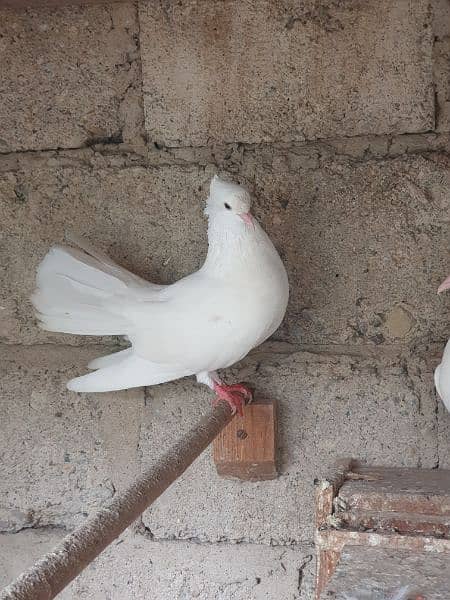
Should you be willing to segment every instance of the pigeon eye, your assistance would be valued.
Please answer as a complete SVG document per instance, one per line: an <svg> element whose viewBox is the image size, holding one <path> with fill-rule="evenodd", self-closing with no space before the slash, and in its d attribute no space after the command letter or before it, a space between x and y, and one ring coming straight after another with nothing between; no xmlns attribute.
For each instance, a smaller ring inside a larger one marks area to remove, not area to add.
<svg viewBox="0 0 450 600"><path fill-rule="evenodd" d="M224 203L224 207L229 210L231 209L231 207L228 203Z"/></svg>

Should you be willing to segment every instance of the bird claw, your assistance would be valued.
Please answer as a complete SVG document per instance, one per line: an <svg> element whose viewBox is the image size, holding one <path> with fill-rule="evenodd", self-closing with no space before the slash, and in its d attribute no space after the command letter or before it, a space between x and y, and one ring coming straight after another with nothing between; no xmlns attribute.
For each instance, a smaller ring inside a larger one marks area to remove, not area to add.
<svg viewBox="0 0 450 600"><path fill-rule="evenodd" d="M253 390L247 386L243 384L232 384L234 385L227 386L228 390L232 392L236 392L245 398L246 404L250 404L253 400Z"/></svg>
<svg viewBox="0 0 450 600"><path fill-rule="evenodd" d="M214 382L214 391L216 392L217 396L213 402L213 406L217 406L220 401L226 401L230 407L232 415L236 414L236 411L242 418L243 414L243 405L246 403L250 403L253 399L253 392L246 386L242 384L229 385L221 384Z"/></svg>

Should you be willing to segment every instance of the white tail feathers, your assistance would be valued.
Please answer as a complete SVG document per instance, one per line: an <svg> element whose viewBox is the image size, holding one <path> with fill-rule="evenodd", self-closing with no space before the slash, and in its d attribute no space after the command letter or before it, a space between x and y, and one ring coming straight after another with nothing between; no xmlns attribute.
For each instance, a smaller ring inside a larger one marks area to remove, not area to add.
<svg viewBox="0 0 450 600"><path fill-rule="evenodd" d="M100 250L92 246L88 241L72 232L66 232L66 239L76 247L83 251L81 254L89 259L90 264L94 264L96 268L108 274L124 283L130 291L134 291L139 290L140 295L145 291L157 291L166 286L163 286L151 283L122 267L116 263L106 254Z"/></svg>
<svg viewBox="0 0 450 600"><path fill-rule="evenodd" d="M156 285L148 282L118 265L103 252L94 248L85 240L72 233L66 237L81 249L58 246L52 247L39 266L37 276L37 288L31 299L36 310L40 326L46 330L66 333L88 335L124 335L130 330L130 324L124 316L122 309L125 301L136 299L152 299L164 286Z"/></svg>
<svg viewBox="0 0 450 600"><path fill-rule="evenodd" d="M78 245L80 249L58 246L52 247L39 266L37 276L37 288L32 298L40 326L45 330L84 335L129 335L135 327L125 316L138 301L158 300L158 293L163 287L144 280L116 264L104 253L94 248L83 239L70 234L70 241ZM135 355L132 347L91 361L88 367L98 371L70 380L67 385L68 389L79 392L103 392L161 383L190 374L164 365L158 365Z"/></svg>
<svg viewBox="0 0 450 600"><path fill-rule="evenodd" d="M116 276L110 273L108 267L96 259L81 251L56 245L48 253L38 268L37 279L37 288L32 297L32 302L36 310L40 326L45 330L88 335L117 335L126 334L130 324L120 313L118 299L127 295L127 285Z"/></svg>

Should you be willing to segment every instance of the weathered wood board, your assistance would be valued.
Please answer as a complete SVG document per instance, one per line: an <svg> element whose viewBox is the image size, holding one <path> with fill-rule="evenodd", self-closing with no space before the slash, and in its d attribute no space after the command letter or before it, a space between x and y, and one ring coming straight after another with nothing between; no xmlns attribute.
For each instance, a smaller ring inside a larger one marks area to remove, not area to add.
<svg viewBox="0 0 450 600"><path fill-rule="evenodd" d="M273 479L277 477L276 460L276 406L273 401L267 402L257 401L244 407L244 417L236 416L214 441L213 446L213 455L218 474L224 477L255 481Z"/></svg>

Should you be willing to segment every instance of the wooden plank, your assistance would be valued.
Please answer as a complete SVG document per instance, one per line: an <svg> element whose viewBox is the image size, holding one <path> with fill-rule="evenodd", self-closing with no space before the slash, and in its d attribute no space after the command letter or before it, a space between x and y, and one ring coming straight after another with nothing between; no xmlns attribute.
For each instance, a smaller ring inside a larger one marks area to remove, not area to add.
<svg viewBox="0 0 450 600"><path fill-rule="evenodd" d="M379 532L389 532L402 534L429 535L440 537L450 538L450 516L416 514L408 512L395 512L363 511L351 510L353 511L336 512L336 518L340 521L342 526L353 529L362 530L371 530Z"/></svg>
<svg viewBox="0 0 450 600"><path fill-rule="evenodd" d="M337 460L334 464L322 478L315 481L316 488L315 493L315 505L316 543L318 548L320 541L319 539L321 530L329 526L332 518L334 509L333 505L334 499L340 488L344 483L347 477L357 463L351 458L343 458ZM325 586L328 580L335 568L340 556L340 549L336 551L326 548L316 552L316 599L318 599L321 591Z"/></svg>
<svg viewBox="0 0 450 600"><path fill-rule="evenodd" d="M404 535L388 533L363 532L341 529L328 529L326 530L317 530L315 536L316 552L318 559L315 596L316 600L328 597L323 593L334 572L343 551L355 546L360 547L386 548L396 552L429 553L433 556L442 554L450 565L450 540L428 536L412 535ZM368 600L373 600L369 595ZM363 598L355 597L361 600Z"/></svg>
<svg viewBox="0 0 450 600"><path fill-rule="evenodd" d="M365 532L341 529L328 529L317 533L316 542L317 549L328 551L341 551L346 546L363 546L384 547L422 552L427 552L450 553L450 540L443 538L438 538L430 536L410 535L402 535L391 533Z"/></svg>
<svg viewBox="0 0 450 600"><path fill-rule="evenodd" d="M346 600L350 598L361 600L385 600L393 597L403 591L401 598L415 600L442 600L449 597L450 587L449 555L423 553L404 550L394 550L390 548L374 548L358 546L343 549L340 561L326 588L321 595L321 599Z"/></svg>
<svg viewBox="0 0 450 600"><path fill-rule="evenodd" d="M401 513L406 512L434 515L450 516L450 470L426 470L406 468L384 468L366 467L357 469L360 478L345 482L339 490L339 504L344 507L346 511L378 511L383 512L392 511Z"/></svg>
<svg viewBox="0 0 450 600"><path fill-rule="evenodd" d="M218 474L223 477L254 481L273 479L277 477L276 460L276 406L274 401L263 402L257 401L244 407L244 414L242 418L238 416L224 429L214 441L213 446L213 456Z"/></svg>
<svg viewBox="0 0 450 600"><path fill-rule="evenodd" d="M322 591L326 588L328 582L333 574L340 559L341 554L340 550L335 551L326 549L324 550L316 550L316 570L315 593L316 600L320 600Z"/></svg>
<svg viewBox="0 0 450 600"><path fill-rule="evenodd" d="M329 518L332 514L333 510L333 501L340 488L344 483L348 475L356 463L353 458L346 457L337 460L324 476L315 481L316 489L316 498L315 503L316 509L315 513L316 527L319 528L328 524Z"/></svg>
<svg viewBox="0 0 450 600"><path fill-rule="evenodd" d="M355 546L386 548L393 551L441 553L445 553L450 563L450 541L449 537L450 513L450 471L372 467L362 467L353 462L351 469L341 470L344 474L337 477L334 485L327 480L318 482L316 493L316 528L315 535L317 562L316 583L316 600L320 598L339 561L340 555L344 548Z"/></svg>

